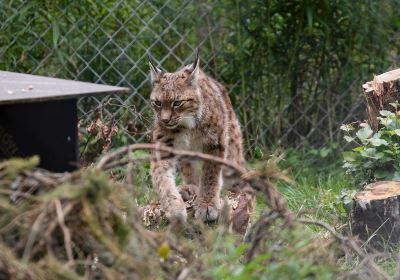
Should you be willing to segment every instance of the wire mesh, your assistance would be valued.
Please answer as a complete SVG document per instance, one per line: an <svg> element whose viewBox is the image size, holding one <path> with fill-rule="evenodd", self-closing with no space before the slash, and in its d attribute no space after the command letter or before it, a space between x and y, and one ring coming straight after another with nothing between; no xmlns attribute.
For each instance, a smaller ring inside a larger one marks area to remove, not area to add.
<svg viewBox="0 0 400 280"><path fill-rule="evenodd" d="M349 98L349 95L359 92L361 81L355 81L346 91L316 96L307 96L307 88L299 94L279 100L279 106L271 104L271 108L257 105L255 93L250 92L245 96L237 94L243 82L239 79L229 80L223 79L223 63L229 63L229 59L222 56L219 41L224 34L224 19L219 17L215 2L190 0L178 1L130 1L126 0L112 1L103 0L89 1L46 1L45 12L34 9L35 2L18 0L2 5L0 33L13 36L4 36L0 46L0 57L2 68L9 70L127 87L131 88L131 93L126 95L95 97L84 98L78 101L79 108L81 133L85 133L85 126L100 116L103 121L116 124L118 131L113 147L131 143L150 141L149 134L152 124L152 117L147 100L150 90L147 60L147 52L151 52L154 63L161 68L172 71L191 62L196 48L201 50L201 66L211 75L226 84L236 111L241 121L248 153L252 156L268 147L284 145L298 148L306 146L315 146L319 147L340 141L341 136L338 128L342 122L349 122L363 117L362 102L359 97Z"/></svg>

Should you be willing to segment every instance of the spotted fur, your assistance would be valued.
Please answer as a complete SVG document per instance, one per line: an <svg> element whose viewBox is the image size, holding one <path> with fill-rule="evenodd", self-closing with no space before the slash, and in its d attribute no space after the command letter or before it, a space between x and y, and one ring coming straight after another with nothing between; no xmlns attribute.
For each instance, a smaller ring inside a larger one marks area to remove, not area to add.
<svg viewBox="0 0 400 280"><path fill-rule="evenodd" d="M197 55L195 62L173 73L167 73L162 71L150 62L151 77L153 89L150 96L150 100L155 116L153 135L153 142L179 149L193 150L202 152L226 159L230 161L243 166L245 162L243 154L242 135L239 124L228 95L223 86L201 70L199 66L199 59ZM195 217L207 221L215 221L221 208L220 195L223 178L227 179L228 175L219 164L208 162L201 163L196 161L182 160L178 161L173 158L164 159L162 153L157 153L158 159L151 162L151 172L153 184L160 196L162 206L169 218L177 217L185 219L187 215L184 203L176 186L176 171L181 173L184 184L192 184L198 186L197 197L194 205L195 209ZM224 185L231 188L234 183L230 180L225 180Z"/></svg>

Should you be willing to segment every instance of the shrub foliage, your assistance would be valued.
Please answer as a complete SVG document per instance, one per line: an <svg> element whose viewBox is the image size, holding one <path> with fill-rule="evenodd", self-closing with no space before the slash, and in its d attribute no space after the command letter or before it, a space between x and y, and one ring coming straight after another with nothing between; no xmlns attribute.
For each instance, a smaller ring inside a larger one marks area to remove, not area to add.
<svg viewBox="0 0 400 280"><path fill-rule="evenodd" d="M354 124L344 125L341 128L348 134L344 136L346 141L357 144L357 146L350 151L343 152L344 160L344 167L348 173L358 182L363 183L367 183L374 180L400 180L400 112L395 113L387 111L380 111L380 117L378 117L380 124L380 128L375 134L367 123L363 123L357 128ZM391 104L397 107L399 104Z"/></svg>

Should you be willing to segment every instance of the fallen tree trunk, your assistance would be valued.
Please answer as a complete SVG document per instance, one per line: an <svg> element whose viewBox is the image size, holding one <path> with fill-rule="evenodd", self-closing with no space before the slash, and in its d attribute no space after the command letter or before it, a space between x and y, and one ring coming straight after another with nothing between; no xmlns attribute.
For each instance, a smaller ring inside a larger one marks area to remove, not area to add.
<svg viewBox="0 0 400 280"><path fill-rule="evenodd" d="M374 77L374 80L366 83L363 86L364 91L364 95L366 99L370 122L371 128L376 132L378 129L378 121L379 111L384 110L395 112L396 108L389 104L400 100L400 69L390 71Z"/></svg>
<svg viewBox="0 0 400 280"><path fill-rule="evenodd" d="M400 241L400 181L382 181L370 184L365 187L364 191L359 192L355 194L352 216L352 230L354 235L359 235L360 238L364 240L369 240L370 244L376 247L380 247L386 243L396 243Z"/></svg>

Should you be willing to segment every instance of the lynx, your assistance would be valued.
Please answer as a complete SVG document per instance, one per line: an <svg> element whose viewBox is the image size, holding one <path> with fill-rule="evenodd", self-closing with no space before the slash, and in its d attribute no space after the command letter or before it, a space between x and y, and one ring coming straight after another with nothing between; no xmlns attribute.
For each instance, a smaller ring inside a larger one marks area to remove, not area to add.
<svg viewBox="0 0 400 280"><path fill-rule="evenodd" d="M227 93L223 86L205 73L200 68L199 52L198 51L194 62L173 73L164 72L158 68L149 60L152 88L150 102L155 114L155 120L153 132L153 143L164 145L178 149L198 151L223 158L242 166L245 164L240 126ZM221 165L211 162L205 162L201 163L184 159L178 160L171 158L166 159L159 156L157 160L151 161L151 173L153 185L160 196L161 205L165 212L168 219L177 218L186 220L187 216L185 205L176 184L176 172L180 171L184 185L193 185L197 186L194 208L195 218L208 222L216 221L221 208L220 195L222 185L229 188L236 184L229 175L227 170L222 170Z"/></svg>

